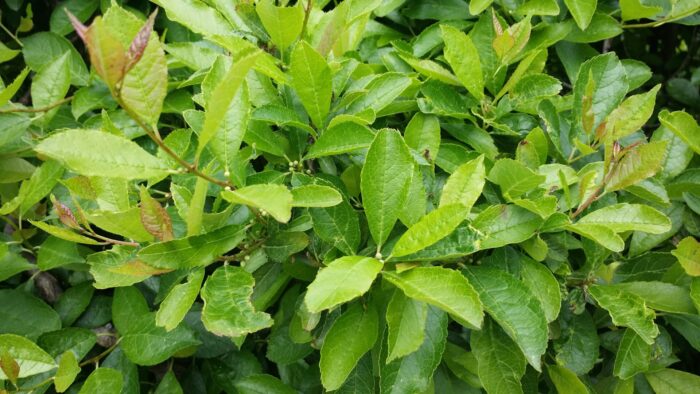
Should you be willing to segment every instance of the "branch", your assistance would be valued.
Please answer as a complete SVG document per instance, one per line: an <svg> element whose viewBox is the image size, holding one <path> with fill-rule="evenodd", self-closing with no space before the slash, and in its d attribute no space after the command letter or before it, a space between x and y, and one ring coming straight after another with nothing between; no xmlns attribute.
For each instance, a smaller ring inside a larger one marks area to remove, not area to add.
<svg viewBox="0 0 700 394"><path fill-rule="evenodd" d="M70 102L73 98L73 96L70 96L63 99L44 107L32 108L20 108L0 109L0 113L33 113L46 112L51 110L65 103Z"/></svg>
<svg viewBox="0 0 700 394"><path fill-rule="evenodd" d="M119 97L116 97L118 103L127 113L145 132L163 151L177 161L186 171L213 183L225 188L227 187L233 189L235 188L230 182L217 179L199 170L196 165L188 162L180 156L164 143L158 131L150 128L131 110L125 105Z"/></svg>
<svg viewBox="0 0 700 394"><path fill-rule="evenodd" d="M692 15L700 11L700 7L696 7L681 14L656 21L646 23L630 24L623 24L621 28L645 28L650 27L655 28L667 23L675 21Z"/></svg>

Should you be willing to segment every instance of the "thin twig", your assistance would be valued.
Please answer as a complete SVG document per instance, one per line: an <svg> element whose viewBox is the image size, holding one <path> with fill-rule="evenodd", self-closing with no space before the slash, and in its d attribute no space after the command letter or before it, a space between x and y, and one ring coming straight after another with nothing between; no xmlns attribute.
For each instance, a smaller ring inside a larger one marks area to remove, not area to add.
<svg viewBox="0 0 700 394"><path fill-rule="evenodd" d="M621 28L639 28L658 27L664 24L678 20L692 15L700 11L700 7L695 7L695 8L673 17L656 21L646 23L630 24L623 24Z"/></svg>
<svg viewBox="0 0 700 394"><path fill-rule="evenodd" d="M196 165L188 162L180 156L164 143L158 131L150 128L131 110L117 97L117 102L126 112L145 132L163 151L174 159L188 172L205 179L210 182L223 187L235 188L230 182L217 179L199 170Z"/></svg>
<svg viewBox="0 0 700 394"><path fill-rule="evenodd" d="M0 109L0 113L33 113L46 112L51 110L61 105L71 101L73 98L73 96L70 96L51 104L47 106L35 108L26 108L24 107L18 108Z"/></svg>

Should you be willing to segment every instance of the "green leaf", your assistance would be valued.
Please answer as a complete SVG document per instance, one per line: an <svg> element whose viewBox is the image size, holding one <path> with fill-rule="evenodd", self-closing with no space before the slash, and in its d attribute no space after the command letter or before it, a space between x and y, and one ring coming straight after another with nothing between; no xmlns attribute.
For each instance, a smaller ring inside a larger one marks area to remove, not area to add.
<svg viewBox="0 0 700 394"><path fill-rule="evenodd" d="M189 327L182 325L169 332L163 328L156 326L156 313L150 311L142 294L136 287L122 287L115 289L112 306L112 320L121 337L120 346L129 360L138 365L150 366L158 364L168 359L179 352L192 348L200 344Z"/></svg>
<svg viewBox="0 0 700 394"><path fill-rule="evenodd" d="M354 256L346 256L335 260L319 271L314 280L309 286L304 300L309 312L317 313L358 297L367 292L383 265L380 261L370 257Z"/></svg>
<svg viewBox="0 0 700 394"><path fill-rule="evenodd" d="M534 172L518 161L510 159L502 159L495 162L488 175L488 180L500 186L502 194L508 199L515 199L536 188L545 181L545 177Z"/></svg>
<svg viewBox="0 0 700 394"><path fill-rule="evenodd" d="M138 251L137 255L140 260L154 267L166 269L185 269L206 266L213 263L216 258L235 248L245 238L245 230L239 225L229 225L208 233L170 241L151 244Z"/></svg>
<svg viewBox="0 0 700 394"><path fill-rule="evenodd" d="M314 233L321 239L337 248L347 255L351 255L355 254L360 243L361 239L360 225L358 215L350 204L345 199L341 203L335 206L326 208L310 208L309 210L313 223Z"/></svg>
<svg viewBox="0 0 700 394"><path fill-rule="evenodd" d="M392 251L392 256L400 257L418 252L444 238L454 231L460 223L464 220L465 214L465 207L461 204L456 204L444 205L422 217L417 223L413 225L399 238Z"/></svg>
<svg viewBox="0 0 700 394"><path fill-rule="evenodd" d="M196 154L198 158L203 150L211 140L215 138L223 122L228 120L227 116L232 105L234 109L230 111L235 113L236 103L235 97L239 89L243 89L244 82L249 70L255 65L260 56L260 50L247 53L241 57L230 67L228 71L215 87L207 101L204 123L199 138ZM242 139L242 129L237 132L239 139Z"/></svg>
<svg viewBox="0 0 700 394"><path fill-rule="evenodd" d="M156 325L163 327L168 331L171 331L179 325L191 307L198 295L204 276L204 270L200 268L193 271L189 274L185 283L179 284L173 287L161 304L156 314Z"/></svg>
<svg viewBox="0 0 700 394"><path fill-rule="evenodd" d="M0 337L0 354L4 354L9 356L19 365L18 378L23 378L35 375L49 371L53 369L57 366L53 358L42 349L29 339L18 335L10 334L2 334ZM4 365L0 372L0 380L4 380L8 379ZM34 313L30 310L24 310L25 313Z"/></svg>
<svg viewBox="0 0 700 394"><path fill-rule="evenodd" d="M96 369L90 374L80 390L78 394L87 394L99 392L105 394L117 394L121 393L123 385L123 376L120 371L110 368L101 367Z"/></svg>
<svg viewBox="0 0 700 394"><path fill-rule="evenodd" d="M556 351L556 363L570 370L578 375L583 375L593 369L598 360L600 341L596 327L592 317L586 310L579 314L574 314L571 308L563 307L561 311L559 322L561 327L561 336L554 341L554 347Z"/></svg>
<svg viewBox="0 0 700 394"><path fill-rule="evenodd" d="M469 223L465 221L456 228L451 234L432 245L418 252L395 259L401 261L433 261L453 259L469 255L479 250L481 240L480 236L473 227Z"/></svg>
<svg viewBox="0 0 700 394"><path fill-rule="evenodd" d="M31 88L32 104L35 108L48 107L54 104L64 98L70 87L70 66L71 62L70 53L68 51L52 62L44 66L33 78ZM49 119L57 112L57 108L47 112L44 116L46 120Z"/></svg>
<svg viewBox="0 0 700 394"><path fill-rule="evenodd" d="M204 304L202 312L202 320L207 330L217 335L223 336L236 337L261 330L268 327L272 326L273 322L271 318L267 313L256 311L250 300L255 282L253 276L242 268L225 265L217 269L207 279L202 289L201 294Z"/></svg>
<svg viewBox="0 0 700 394"><path fill-rule="evenodd" d="M130 45L128 51L129 59L125 67L126 73L123 77L119 90L119 98L123 106L131 111L147 125L156 125L161 112L168 88L168 71L165 54L157 35L152 33L153 17L149 18L139 30L134 28L143 24L140 20L130 13L119 8L115 7L105 14L104 22L114 29L120 29L125 35L122 39L123 45ZM135 27L130 29L124 28L127 23Z"/></svg>
<svg viewBox="0 0 700 394"><path fill-rule="evenodd" d="M309 45L304 41L300 41L295 47L291 55L291 63L289 71L292 77L292 85L296 91L303 105L310 117L314 125L318 128L323 127L330 108L332 94L331 71L324 58ZM258 7L267 3L263 2Z"/></svg>
<svg viewBox="0 0 700 394"><path fill-rule="evenodd" d="M498 269L483 267L468 267L463 271L478 293L487 312L504 330L515 342L523 353L529 364L537 370L541 370L541 357L547 348L548 336L547 320L539 301L524 284L505 272Z"/></svg>
<svg viewBox="0 0 700 394"><path fill-rule="evenodd" d="M176 378L174 373L170 369L161 380L155 390L154 394L183 394L183 390Z"/></svg>
<svg viewBox="0 0 700 394"><path fill-rule="evenodd" d="M194 32L200 34L207 36L221 35L224 36L231 34L233 26L216 10L208 6L206 2L199 0L156 0L153 2L164 9L169 19L182 24Z"/></svg>
<svg viewBox="0 0 700 394"><path fill-rule="evenodd" d="M622 64L613 51L603 55L596 56L581 64L574 86L574 103L572 109L574 125L578 130L582 130L589 134L594 132L608 116L622 101L627 93L628 87L626 72Z"/></svg>
<svg viewBox="0 0 700 394"><path fill-rule="evenodd" d="M496 324L490 319L486 319L481 330L473 332L469 343L478 362L478 374L480 382L488 393L500 394L523 393L521 379L525 373L527 362L511 338Z"/></svg>
<svg viewBox="0 0 700 394"><path fill-rule="evenodd" d="M441 31L445 45L444 56L454 71L457 77L467 89L477 100L482 100L484 96L483 90L484 83L479 53L471 38L459 30L448 25L441 25ZM477 14L486 8L478 7L478 11L474 12L471 8L477 8L472 1L470 5L470 13ZM488 7L489 0L484 1Z"/></svg>
<svg viewBox="0 0 700 394"><path fill-rule="evenodd" d="M227 108L220 108L225 112L212 138L213 142L208 144L209 149L223 166L225 172L230 171L234 167L241 143L245 139L248 128L251 108L249 94L249 89L246 83L241 83L240 87L231 100ZM226 76L226 70L229 65L226 58L220 55L214 63L202 84L203 93L206 101L205 105L208 110L218 104L211 102L218 86ZM204 122L206 122L206 114L204 114Z"/></svg>
<svg viewBox="0 0 700 394"><path fill-rule="evenodd" d="M557 319L561 305L561 296L560 285L552 273L546 265L539 263L524 257L521 261L521 277L523 282L530 290L535 297L539 300L548 322L551 322Z"/></svg>
<svg viewBox="0 0 700 394"><path fill-rule="evenodd" d="M493 205L483 211L476 217L472 223L473 228L480 232L481 237L479 245L480 249L496 248L510 244L523 242L531 237L543 223L543 219L538 215L518 206L512 205Z"/></svg>
<svg viewBox="0 0 700 394"><path fill-rule="evenodd" d="M625 242L616 232L605 224L591 224L578 222L574 224L566 226L566 229L581 235L594 241L614 252L622 252L625 247Z"/></svg>
<svg viewBox="0 0 700 394"><path fill-rule="evenodd" d="M6 86L0 93L0 106L3 106L8 103L21 87L24 81L30 72L30 68L24 68L20 74L14 79L12 83Z"/></svg>
<svg viewBox="0 0 700 394"><path fill-rule="evenodd" d="M54 385L57 392L61 393L66 391L73 383L78 374L80 373L81 369L73 352L69 350L63 353L60 359L54 380Z"/></svg>
<svg viewBox="0 0 700 394"><path fill-rule="evenodd" d="M700 376L695 375L687 372L665 368L664 369L644 374L647 380L656 393L682 393L695 394L699 392L700 382Z"/></svg>
<svg viewBox="0 0 700 394"><path fill-rule="evenodd" d="M425 303L406 297L402 291L395 291L387 307L386 314L386 318L388 329L388 334L387 341L388 351L386 363L389 363L394 360L408 355L418 350L424 341L428 307Z"/></svg>
<svg viewBox="0 0 700 394"><path fill-rule="evenodd" d="M671 226L670 220L663 214L655 209L645 205L621 203L609 206L596 210L588 214L579 220L574 226L575 228L578 224L595 225L600 225L605 226L616 233L628 231L640 231L655 234L660 234L669 230Z"/></svg>
<svg viewBox="0 0 700 394"><path fill-rule="evenodd" d="M555 387L558 393L581 394L587 394L590 392L580 379L571 371L563 366L555 365L547 365L547 372Z"/></svg>
<svg viewBox="0 0 700 394"><path fill-rule="evenodd" d="M615 358L613 373L622 379L628 379L639 373L646 372L649 368L651 360L652 346L644 342L644 340L631 329L626 329L623 335L618 349Z"/></svg>
<svg viewBox="0 0 700 394"><path fill-rule="evenodd" d="M635 331L647 344L653 344L655 339L659 334L659 330L654 321L655 315L654 311L646 307L644 300L640 297L619 288L612 286L606 286L596 285L588 288L591 295L598 303L601 307L609 312L615 325L628 327Z"/></svg>
<svg viewBox="0 0 700 394"><path fill-rule="evenodd" d="M485 181L485 175L484 156L482 155L477 158L469 161L459 166L450 176L447 180L442 190L440 201L440 206L458 203L464 205L467 215L474 204L478 199L481 194Z"/></svg>
<svg viewBox="0 0 700 394"><path fill-rule="evenodd" d="M683 111L670 112L666 110L662 110L658 116L660 123L669 129L679 137L694 151L700 155L700 127L695 119L689 114Z"/></svg>
<svg viewBox="0 0 700 394"><path fill-rule="evenodd" d="M481 13L483 11L490 6L493 1L494 0L474 0L469 2L469 13L472 15L477 15Z"/></svg>
<svg viewBox="0 0 700 394"><path fill-rule="evenodd" d="M695 276L700 276L700 243L693 237L686 237L677 244L676 249L671 252L678 260L680 264L688 275Z"/></svg>
<svg viewBox="0 0 700 394"><path fill-rule="evenodd" d="M605 192L610 192L620 190L636 184L656 174L661 168L666 151L666 141L657 141L648 143L637 147L625 154L621 161L615 166L606 185Z"/></svg>
<svg viewBox="0 0 700 394"><path fill-rule="evenodd" d="M293 189L291 191L293 197L292 206L299 207L315 207L320 208L336 206L343 201L342 195L335 189L329 186L315 185L304 185Z"/></svg>
<svg viewBox="0 0 700 394"><path fill-rule="evenodd" d="M71 70L70 72L72 85L81 86L87 85L90 75L85 63L80 54L69 40L57 34L50 32L42 31L22 39L23 44L22 53L27 66L34 71L38 71L46 65L54 61L65 53L69 51L71 59ZM61 14L66 15L64 11L60 10Z"/></svg>
<svg viewBox="0 0 700 394"><path fill-rule="evenodd" d="M418 350L404 357L394 360L386 365L380 361L380 388L382 393L400 394L407 393L424 393L430 387L430 383L435 372L442 359L446 344L448 319L446 314L436 307L429 307L425 328L425 339Z"/></svg>
<svg viewBox="0 0 700 394"><path fill-rule="evenodd" d="M84 244L95 245L99 245L100 242L82 235L76 233L66 228L62 227L55 226L42 222L33 221L29 220L31 224L52 235L59 238L72 242Z"/></svg>
<svg viewBox="0 0 700 394"><path fill-rule="evenodd" d="M468 328L480 328L483 318L482 305L478 294L467 279L457 271L440 267L417 267L402 273L382 272L384 278L403 291L406 296L435 306L447 312L458 322Z"/></svg>
<svg viewBox="0 0 700 394"><path fill-rule="evenodd" d="M567 7L572 15L578 26L581 30L586 30L595 12L597 5L597 0L564 0L564 2Z"/></svg>
<svg viewBox="0 0 700 394"><path fill-rule="evenodd" d="M378 132L367 153L366 160L361 173L361 188L364 206L371 234L380 249L388 237L398 217L401 206L405 200L413 167L413 160L405 143L399 133L395 131L385 129Z"/></svg>
<svg viewBox="0 0 700 394"><path fill-rule="evenodd" d="M301 2L292 7L276 6L272 0L264 0L257 3L256 7L256 11L261 21L272 41L281 51L285 51L301 34L305 20L304 15L304 11Z"/></svg>
<svg viewBox="0 0 700 394"><path fill-rule="evenodd" d="M347 309L333 324L327 334L321 348L319 365L321 373L321 380L325 389L331 391L340 388L362 356L374 346L378 335L378 315L374 306L370 303L365 310L361 304L356 303Z"/></svg>
<svg viewBox="0 0 700 394"><path fill-rule="evenodd" d="M111 177L130 179L144 179L164 177L171 172L166 163L145 151L135 143L119 136L101 131L89 129L72 129L53 134L39 143L35 148L39 154L57 160L69 169L79 174L90 176ZM115 156L113 152L120 152Z"/></svg>
<svg viewBox="0 0 700 394"><path fill-rule="evenodd" d="M659 281L627 281L629 282L620 283L613 285L623 290L641 297L649 308L665 312L691 314L695 313L695 308L687 288Z"/></svg>
<svg viewBox="0 0 700 394"><path fill-rule="evenodd" d="M0 315L4 317L0 321L0 333L16 334L24 336L30 339L35 339L40 335L46 332L57 330L61 328L61 320L57 313L53 309L40 299L18 290L13 290L5 289L0 291Z"/></svg>
<svg viewBox="0 0 700 394"><path fill-rule="evenodd" d="M614 110L610 114L607 121L608 125L607 128L612 131L612 138L615 140L622 138L640 129L649 119L652 115L654 109L656 96L662 85L658 84L648 92L631 96L626 99Z"/></svg>
<svg viewBox="0 0 700 394"><path fill-rule="evenodd" d="M640 0L620 0L619 5L621 12L622 21L626 21L636 19L642 19L654 17L658 14L664 10L660 7L656 6L650 6L642 4Z"/></svg>
<svg viewBox="0 0 700 394"><path fill-rule="evenodd" d="M238 393L243 394L264 394L268 393L283 394L295 394L296 390L293 389L274 376L263 374L254 374L236 381L234 385Z"/></svg>
<svg viewBox="0 0 700 394"><path fill-rule="evenodd" d="M227 201L238 204L242 204L261 209L269 214L278 221L285 223L291 218L291 212L293 201L293 194L285 186L276 184L260 184L258 185L253 185L234 190L227 190L222 192L221 195Z"/></svg>
<svg viewBox="0 0 700 394"><path fill-rule="evenodd" d="M309 159L327 156L337 155L363 149L368 148L376 136L369 128L352 122L345 122L340 124L333 126L326 130L310 148L305 158Z"/></svg>
<svg viewBox="0 0 700 394"><path fill-rule="evenodd" d="M404 136L407 146L419 153L430 161L432 161L436 158L439 151L440 141L440 123L438 117L417 112L409 122L405 130Z"/></svg>
<svg viewBox="0 0 700 394"><path fill-rule="evenodd" d="M376 113L378 113L390 104L411 85L412 81L410 78L401 73L391 72L382 74L371 81L363 88L368 92L351 103L346 109L346 113L351 114L357 114L368 109L372 109Z"/></svg>

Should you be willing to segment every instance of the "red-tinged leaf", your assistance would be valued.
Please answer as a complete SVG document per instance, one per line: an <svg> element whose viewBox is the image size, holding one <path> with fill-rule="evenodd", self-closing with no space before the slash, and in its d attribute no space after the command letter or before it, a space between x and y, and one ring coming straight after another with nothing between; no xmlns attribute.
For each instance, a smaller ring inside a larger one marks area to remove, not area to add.
<svg viewBox="0 0 700 394"><path fill-rule="evenodd" d="M78 229L81 227L78 223L71 209L67 206L56 199L54 195L51 195L50 198L58 215L61 222L68 227Z"/></svg>
<svg viewBox="0 0 700 394"><path fill-rule="evenodd" d="M129 59L124 72L125 75L142 57L148 44L153 28L154 22L158 12L157 8L149 17L148 19L133 39L130 45L127 55Z"/></svg>
<svg viewBox="0 0 700 394"><path fill-rule="evenodd" d="M104 80L111 90L115 89L124 76L128 59L124 48L117 37L107 29L99 15L93 22L86 32L85 37L85 42L90 56L90 60L98 75Z"/></svg>
<svg viewBox="0 0 700 394"><path fill-rule="evenodd" d="M16 360L5 350L0 353L0 367L4 373L13 384L16 385L18 377L19 377L20 367Z"/></svg>
<svg viewBox="0 0 700 394"><path fill-rule="evenodd" d="M86 40L86 35L89 28L86 26L66 8L64 9L75 31L84 43Z"/></svg>
<svg viewBox="0 0 700 394"><path fill-rule="evenodd" d="M140 211L142 224L147 231L161 241L168 241L173 239L172 221L166 210L162 207L158 201L151 197L147 190L142 187L140 191L141 199Z"/></svg>

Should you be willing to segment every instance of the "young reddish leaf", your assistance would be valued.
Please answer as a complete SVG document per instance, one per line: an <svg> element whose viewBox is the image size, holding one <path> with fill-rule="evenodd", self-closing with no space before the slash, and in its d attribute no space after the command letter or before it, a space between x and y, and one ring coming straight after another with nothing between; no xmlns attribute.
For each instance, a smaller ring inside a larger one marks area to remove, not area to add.
<svg viewBox="0 0 700 394"><path fill-rule="evenodd" d="M125 67L124 74L128 73L131 68L140 60L144 53L149 41L153 28L154 22L158 12L158 8L153 12L152 12L148 19L133 39L128 50L127 55L129 59Z"/></svg>
<svg viewBox="0 0 700 394"><path fill-rule="evenodd" d="M173 239L173 233L172 222L170 217L166 210L162 207L158 201L151 197L147 190L142 186L140 190L141 203L140 206L141 221L147 231L161 241L168 241Z"/></svg>
<svg viewBox="0 0 700 394"><path fill-rule="evenodd" d="M20 367L16 360L11 356L7 350L3 349L3 350L0 354L0 367L4 373L7 378L11 381L13 385L17 385L17 380L19 376L20 371Z"/></svg>

